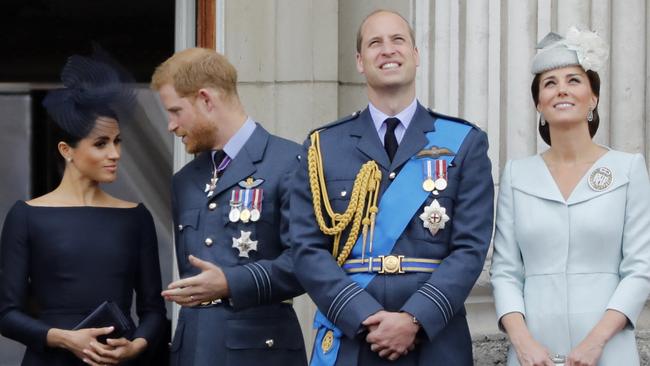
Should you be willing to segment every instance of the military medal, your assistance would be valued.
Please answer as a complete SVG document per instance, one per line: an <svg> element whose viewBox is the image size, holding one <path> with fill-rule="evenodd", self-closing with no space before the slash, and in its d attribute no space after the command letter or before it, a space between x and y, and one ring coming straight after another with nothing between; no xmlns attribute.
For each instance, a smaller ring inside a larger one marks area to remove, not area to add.
<svg viewBox="0 0 650 366"><path fill-rule="evenodd" d="M446 208L442 207L435 198L432 203L424 208L424 212L418 217L423 221L424 228L428 228L432 235L435 235L440 229L444 229L446 222L450 219L448 215L446 215Z"/></svg>
<svg viewBox="0 0 650 366"><path fill-rule="evenodd" d="M234 189L231 193L230 207L231 207L229 214L229 221L235 223L240 220L240 214L241 200L240 196L242 191L238 189Z"/></svg>
<svg viewBox="0 0 650 366"><path fill-rule="evenodd" d="M254 222L257 222L260 218L261 214L261 210L263 191L261 188L255 188L257 189L253 189L253 197L252 208L250 212L250 220Z"/></svg>
<svg viewBox="0 0 650 366"><path fill-rule="evenodd" d="M443 159L437 159L436 162L436 170L435 174L436 178L435 183L435 189L441 191L447 188L447 161Z"/></svg>
<svg viewBox="0 0 650 366"><path fill-rule="evenodd" d="M241 211L240 216L240 220L244 223L246 223L250 221L251 214L250 209L251 193L251 189L247 189L243 191L243 202Z"/></svg>
<svg viewBox="0 0 650 366"><path fill-rule="evenodd" d="M241 211L240 215L240 219L243 223L247 223L250 221L251 213L249 209L247 208L243 208Z"/></svg>
<svg viewBox="0 0 650 366"><path fill-rule="evenodd" d="M423 182L422 186L424 190L428 192L432 192L436 187L435 182L431 179L427 179Z"/></svg>
<svg viewBox="0 0 650 366"><path fill-rule="evenodd" d="M611 170L605 167L600 167L595 169L591 172L589 176L588 183L589 187L593 190L599 192L606 190L613 182L613 175Z"/></svg>
<svg viewBox="0 0 650 366"><path fill-rule="evenodd" d="M214 193L218 179L217 175L217 171L215 170L212 177L209 184L206 184L204 192L206 192L208 198L212 196Z"/></svg>
<svg viewBox="0 0 650 366"><path fill-rule="evenodd" d="M432 192L436 187L433 178L432 160L430 159L426 159L422 161L423 167L423 171L424 179L422 184L422 188L426 191L428 192Z"/></svg>
<svg viewBox="0 0 650 366"><path fill-rule="evenodd" d="M208 198L212 197L218 181L220 173L222 173L227 167L231 161L230 157L226 155L220 163L218 167L214 165L214 160L213 163L213 170L212 175L210 179L210 183L206 184L204 192L206 192Z"/></svg>
<svg viewBox="0 0 650 366"><path fill-rule="evenodd" d="M264 179L258 178L253 178L252 176L239 182L238 185L244 190L240 190L241 198L243 202L240 206L241 208L237 218L244 223L251 221L255 222L259 220L261 216L262 189L256 188L264 182Z"/></svg>
<svg viewBox="0 0 650 366"><path fill-rule="evenodd" d="M437 190L441 191L447 188L447 180L441 178L437 178L435 182L435 186Z"/></svg>
<svg viewBox="0 0 650 366"><path fill-rule="evenodd" d="M250 220L253 222L257 222L260 218L261 214L260 211L254 208L250 212Z"/></svg>
<svg viewBox="0 0 650 366"><path fill-rule="evenodd" d="M231 210L229 213L229 221L235 223L238 221L239 221L241 213L239 209L237 208L231 208Z"/></svg>
<svg viewBox="0 0 650 366"><path fill-rule="evenodd" d="M258 241L251 240L250 235L251 237L251 232L247 231L240 231L240 238L232 238L233 244L231 246L239 251L239 257L244 257L249 258L249 251L257 251L257 245Z"/></svg>

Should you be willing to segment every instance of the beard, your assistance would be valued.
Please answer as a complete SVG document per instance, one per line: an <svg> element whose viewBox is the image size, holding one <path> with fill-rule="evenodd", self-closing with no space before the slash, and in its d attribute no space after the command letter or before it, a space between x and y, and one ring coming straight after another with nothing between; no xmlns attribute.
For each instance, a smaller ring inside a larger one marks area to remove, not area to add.
<svg viewBox="0 0 650 366"><path fill-rule="evenodd" d="M216 136L218 131L217 127L212 125L204 120L202 121L198 121L192 130L185 136L185 148L188 153L192 154L196 154L213 149L216 141Z"/></svg>

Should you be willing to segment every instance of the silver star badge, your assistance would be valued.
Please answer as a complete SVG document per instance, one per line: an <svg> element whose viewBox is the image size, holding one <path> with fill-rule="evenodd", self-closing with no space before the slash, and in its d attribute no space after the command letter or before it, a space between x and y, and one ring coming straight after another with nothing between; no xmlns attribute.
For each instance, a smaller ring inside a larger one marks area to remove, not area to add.
<svg viewBox="0 0 650 366"><path fill-rule="evenodd" d="M232 238L233 242L232 247L239 250L239 256L249 258L249 252L252 250L257 251L257 245L258 241L251 240L250 235L251 237L251 232L245 231L241 231L240 238Z"/></svg>
<svg viewBox="0 0 650 366"><path fill-rule="evenodd" d="M448 215L446 215L446 208L442 207L437 200L434 199L432 203L424 208L424 211L419 217L423 222L425 228L429 229L432 235L435 235L439 229L444 229L446 222L450 219Z"/></svg>

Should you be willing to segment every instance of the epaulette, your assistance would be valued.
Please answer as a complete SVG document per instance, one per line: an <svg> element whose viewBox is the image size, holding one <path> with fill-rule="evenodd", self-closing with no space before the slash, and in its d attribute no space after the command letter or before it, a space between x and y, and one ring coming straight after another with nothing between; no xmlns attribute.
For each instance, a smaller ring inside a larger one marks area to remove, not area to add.
<svg viewBox="0 0 650 366"><path fill-rule="evenodd" d="M361 109L349 115L343 117L335 121L319 127L310 131L308 135L311 135L313 132L318 131L324 130L338 125L355 119L359 117L361 113Z"/></svg>
<svg viewBox="0 0 650 366"><path fill-rule="evenodd" d="M431 116L435 118L439 118L456 122L468 125L476 129L479 129L479 127L472 123L468 121L458 117L446 115L439 113L435 111L430 108L427 108L427 110Z"/></svg>

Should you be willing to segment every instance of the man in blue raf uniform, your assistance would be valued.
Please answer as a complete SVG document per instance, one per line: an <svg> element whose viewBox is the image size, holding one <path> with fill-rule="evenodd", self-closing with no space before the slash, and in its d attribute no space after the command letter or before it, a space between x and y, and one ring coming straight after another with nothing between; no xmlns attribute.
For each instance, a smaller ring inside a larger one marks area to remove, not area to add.
<svg viewBox="0 0 650 366"><path fill-rule="evenodd" d="M437 114L420 106L415 97L415 74L419 61L412 30L404 18L392 11L378 11L369 15L361 24L357 39L357 70L366 77L369 105L365 110L328 125L313 133L306 144L308 155L298 172L291 203L291 232L296 276L320 309L314 323L318 330L311 361L311 365L472 365L472 346L463 304L482 269L492 232L493 216L493 186L486 134L469 122Z"/></svg>
<svg viewBox="0 0 650 366"><path fill-rule="evenodd" d="M196 48L178 52L157 68L152 79L152 88L158 91L169 116L168 129L183 140L187 152L200 155L174 175L172 204L178 265L181 279L170 284L162 294L166 299L182 306L171 349L172 365L302 365L306 363L304 344L297 318L290 302L291 298L303 292L293 273L288 233L289 183L298 165L299 145L272 135L248 117L239 99L236 88L237 77L234 67L221 55L212 50Z"/></svg>

